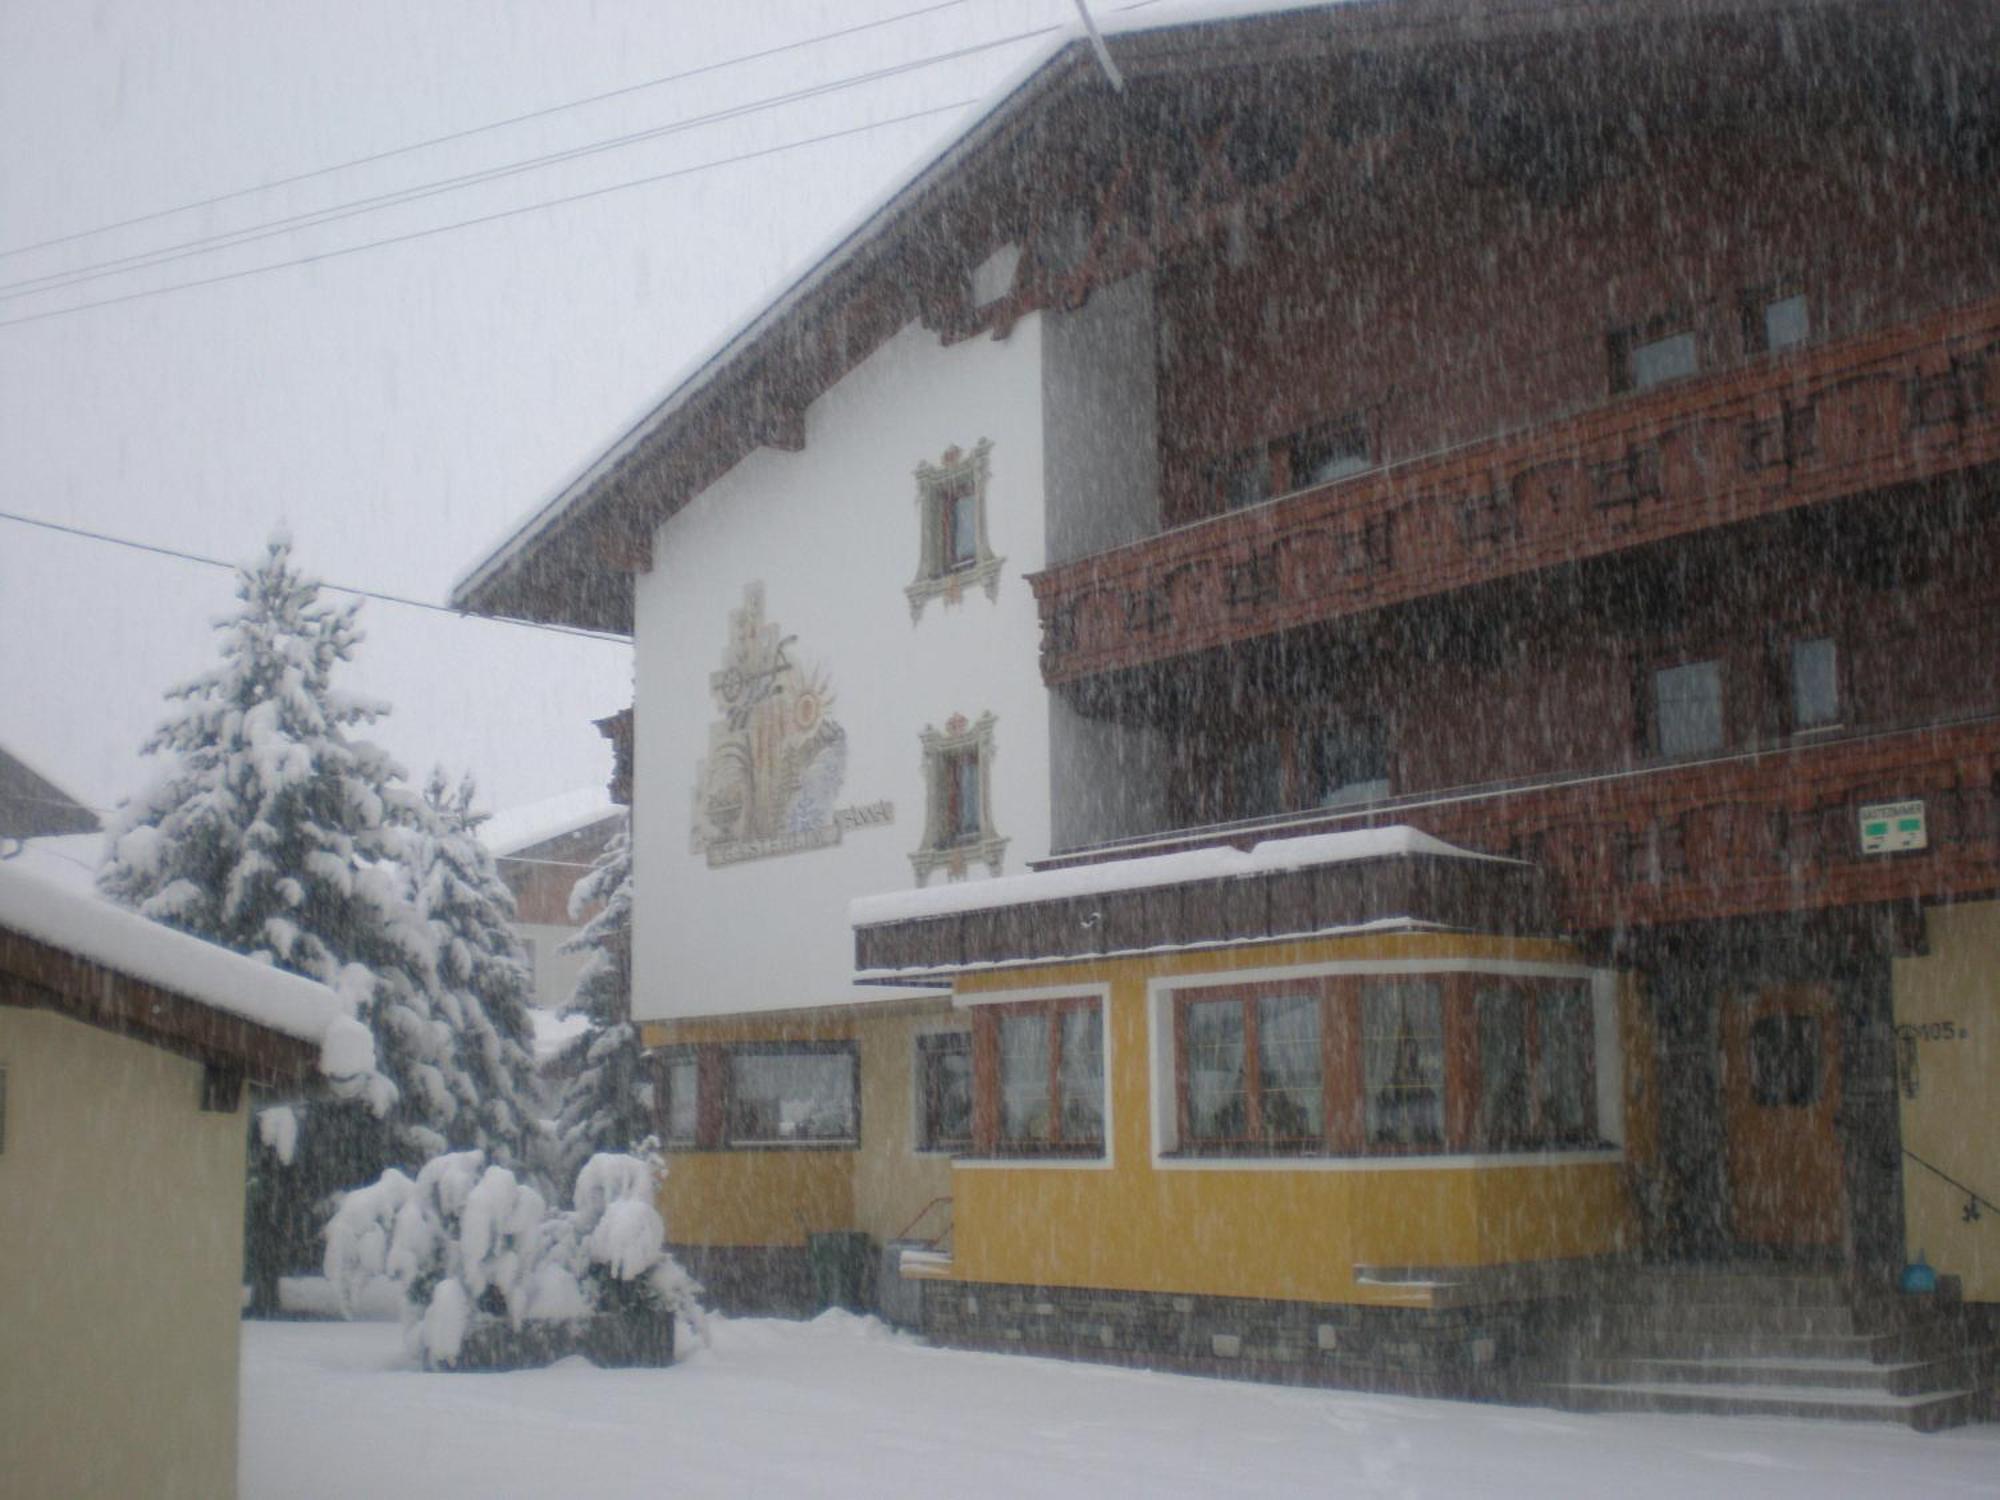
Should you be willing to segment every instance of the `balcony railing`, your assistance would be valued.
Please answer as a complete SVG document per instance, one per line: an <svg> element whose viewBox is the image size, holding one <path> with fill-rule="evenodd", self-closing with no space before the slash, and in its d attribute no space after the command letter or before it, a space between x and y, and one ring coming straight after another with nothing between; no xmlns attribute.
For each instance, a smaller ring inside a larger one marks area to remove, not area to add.
<svg viewBox="0 0 2000 1500"><path fill-rule="evenodd" d="M1210 829L1074 853L1042 863L1046 867L1370 825L1409 824L1462 847L1523 858L1544 872L1556 924L1579 931L1814 910L1839 906L1955 899L2000 892L2000 716L1876 733L1619 772L1397 799L1373 808L1303 815L1283 825ZM1922 848L1867 853L1862 836L1861 809L1892 803L1920 803Z"/></svg>
<svg viewBox="0 0 2000 1500"><path fill-rule="evenodd" d="M1032 578L1043 624L1043 677L1054 685L1838 498L2000 461L2000 299L1991 299L1866 335L1770 356L1717 375L1683 381L1528 430L1339 481L1047 570Z"/></svg>

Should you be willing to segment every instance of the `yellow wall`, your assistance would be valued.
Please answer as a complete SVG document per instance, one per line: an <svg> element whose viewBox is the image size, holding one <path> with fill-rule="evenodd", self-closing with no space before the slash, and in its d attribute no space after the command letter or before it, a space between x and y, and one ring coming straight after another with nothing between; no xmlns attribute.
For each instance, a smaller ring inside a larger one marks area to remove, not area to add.
<svg viewBox="0 0 2000 1500"><path fill-rule="evenodd" d="M1916 1096L1900 1090L1902 1140L1906 1147L1990 1199L2000 1202L2000 903L1931 908L1926 917L1930 956L1894 961L1894 1009L1899 1031L1899 1059L1904 1055L1901 1028L1916 1027ZM1961 1276L1967 1299L2000 1302L2000 1216L1988 1212L1971 1224L1962 1217L1967 1195L1905 1158L1903 1176L1908 1256L1923 1252L1936 1269Z"/></svg>
<svg viewBox="0 0 2000 1500"><path fill-rule="evenodd" d="M244 1116L201 1113L199 1065L52 1013L0 1007L0 1065L8 1073L4 1149L0 1151L0 1494L24 1496L224 1500L235 1493L245 1139Z"/></svg>
<svg viewBox="0 0 2000 1500"><path fill-rule="evenodd" d="M881 1242L899 1233L934 1199L951 1194L950 1159L914 1151L914 1039L919 1032L954 1023L950 1003L942 999L925 1004L654 1024L644 1029L647 1046L785 1040L857 1040L860 1051L861 1148L849 1152L819 1148L670 1153L660 1199L672 1243L708 1246L801 1246L809 1233L833 1229L861 1229ZM932 1235L949 1220L940 1212L925 1220L917 1232Z"/></svg>
<svg viewBox="0 0 2000 1500"><path fill-rule="evenodd" d="M1355 1266L1473 1266L1608 1253L1630 1243L1631 1219L1621 1164L1603 1161L1511 1166L1272 1167L1152 1166L1146 997L1147 979L1344 960L1480 957L1574 964L1575 952L1560 944L1425 934L1402 934L1074 965L965 979L959 991L966 999L1015 989L1109 984L1113 1166L961 1166L953 1173L956 1222L953 1277L971 1281L1081 1286L1323 1301L1398 1301L1408 1293L1355 1282Z"/></svg>

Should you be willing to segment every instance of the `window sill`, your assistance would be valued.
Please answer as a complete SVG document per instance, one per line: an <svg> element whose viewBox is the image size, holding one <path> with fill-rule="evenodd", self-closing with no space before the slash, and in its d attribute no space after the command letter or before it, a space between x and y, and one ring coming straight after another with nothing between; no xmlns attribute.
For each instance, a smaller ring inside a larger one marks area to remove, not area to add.
<svg viewBox="0 0 2000 1500"><path fill-rule="evenodd" d="M1161 1170L1288 1171L1315 1172L1388 1172L1418 1170L1453 1170L1572 1166L1623 1162L1623 1146L1612 1144L1586 1147L1568 1147L1502 1152L1409 1152L1333 1156L1315 1153L1247 1153L1231 1155L1177 1151L1155 1154L1154 1165Z"/></svg>

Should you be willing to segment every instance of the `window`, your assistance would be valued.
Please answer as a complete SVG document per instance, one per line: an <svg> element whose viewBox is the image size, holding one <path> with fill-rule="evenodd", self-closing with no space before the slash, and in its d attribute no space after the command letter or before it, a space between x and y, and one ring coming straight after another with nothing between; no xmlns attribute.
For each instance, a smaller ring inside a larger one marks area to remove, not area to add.
<svg viewBox="0 0 2000 1500"><path fill-rule="evenodd" d="M1181 1092L1181 1138L1189 1147L1317 1145L1324 1136L1322 1006L1317 992L1212 997L1180 996L1178 1011L1178 1052L1185 1075Z"/></svg>
<svg viewBox="0 0 2000 1500"><path fill-rule="evenodd" d="M1671 758L1716 751L1725 743L1720 661L1705 660L1659 670L1654 675L1655 747L1660 755Z"/></svg>
<svg viewBox="0 0 2000 1500"><path fill-rule="evenodd" d="M1093 997L988 1008L975 1016L975 1098L984 1102L975 1115L975 1138L981 1151L990 1154L1101 1155L1104 1145L1104 1060L1101 1003Z"/></svg>
<svg viewBox="0 0 2000 1500"><path fill-rule="evenodd" d="M1216 464L1212 471L1212 481L1217 500L1223 510L1237 510L1260 504L1272 497L1270 456L1266 448L1260 445L1242 451Z"/></svg>
<svg viewBox="0 0 2000 1500"><path fill-rule="evenodd" d="M1792 727L1795 732L1830 727L1840 722L1841 710L1837 671L1838 663L1836 643L1832 638L1821 637L1794 642L1791 648L1790 676L1791 682Z"/></svg>
<svg viewBox="0 0 2000 1500"><path fill-rule="evenodd" d="M1805 1107L1817 1101L1820 1087L1820 1022L1812 1014L1784 1014L1757 1018L1750 1027L1749 1040L1751 1093L1756 1105L1767 1107Z"/></svg>
<svg viewBox="0 0 2000 1500"><path fill-rule="evenodd" d="M1509 1152L1597 1145L1594 1010L1588 986L1574 981L1455 976L1326 978L1237 986L1191 987L1170 997L1178 1148L1191 1155L1334 1154L1356 1156L1443 1152Z"/></svg>
<svg viewBox="0 0 2000 1500"><path fill-rule="evenodd" d="M944 869L951 878L962 878L972 861L984 862L995 876L1001 871L1007 841L994 827L991 778L996 718L989 711L973 722L954 714L941 730L928 726L920 734L926 790L926 819L920 847L910 855L917 884L922 885L935 870Z"/></svg>
<svg viewBox="0 0 2000 1500"><path fill-rule="evenodd" d="M973 1134L972 1053L969 1033L961 1031L920 1035L916 1038L917 1150L928 1152L963 1152L970 1148Z"/></svg>
<svg viewBox="0 0 2000 1500"><path fill-rule="evenodd" d="M1371 717L1333 715L1319 725L1309 745L1310 801L1319 807L1333 807L1380 799L1390 794L1386 732L1381 720Z"/></svg>
<svg viewBox="0 0 2000 1500"><path fill-rule="evenodd" d="M746 1146L853 1143L859 1138L856 1104L857 1053L850 1043L786 1043L738 1047L727 1052L725 1134L729 1146Z"/></svg>
<svg viewBox="0 0 2000 1500"><path fill-rule="evenodd" d="M946 450L938 464L920 463L916 470L920 533L919 564L916 576L905 590L914 620L920 619L925 605L935 597L949 604L960 602L967 588L983 587L989 599L997 600L999 575L1003 559L993 553L988 537L987 499L992 444L983 438L968 454L954 447Z"/></svg>
<svg viewBox="0 0 2000 1500"><path fill-rule="evenodd" d="M1801 293L1778 298L1767 302L1762 309L1763 348L1773 351L1784 350L1807 342L1810 332L1807 298Z"/></svg>
<svg viewBox="0 0 2000 1500"><path fill-rule="evenodd" d="M1367 429L1359 420L1350 419L1301 432L1290 441L1290 483L1295 490L1327 483L1369 470L1374 466Z"/></svg>
<svg viewBox="0 0 2000 1500"><path fill-rule="evenodd" d="M1768 286L1743 292L1741 303L1745 349L1751 353L1782 351L1805 343L1810 337L1810 317L1808 300L1804 292Z"/></svg>
<svg viewBox="0 0 2000 1500"><path fill-rule="evenodd" d="M1442 991L1437 981L1371 981L1363 986L1363 1065L1366 1137L1371 1145L1438 1146L1444 1141L1444 1043Z"/></svg>
<svg viewBox="0 0 2000 1500"><path fill-rule="evenodd" d="M697 1143L699 1135L699 1063L697 1054L689 1051L667 1054L659 1064L659 1086L662 1094L659 1107L664 1142L670 1146L690 1147Z"/></svg>
<svg viewBox="0 0 2000 1500"><path fill-rule="evenodd" d="M1615 332L1608 338L1613 391L1642 391L1663 383L1695 374L1699 368L1696 338L1683 315L1669 313L1640 326Z"/></svg>

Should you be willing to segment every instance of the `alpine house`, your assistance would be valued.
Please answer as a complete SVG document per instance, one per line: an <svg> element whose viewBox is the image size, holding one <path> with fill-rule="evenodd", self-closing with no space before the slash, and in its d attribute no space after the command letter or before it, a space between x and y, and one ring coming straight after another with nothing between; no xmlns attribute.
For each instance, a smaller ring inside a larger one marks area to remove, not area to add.
<svg viewBox="0 0 2000 1500"><path fill-rule="evenodd" d="M461 609L631 633L636 702L618 738L635 819L634 1007L652 1051L675 1248L725 1302L798 1302L846 1236L932 1247L884 1261L882 1290L939 1340L1387 1387L1954 1420L1978 1408L1979 1338L2000 1295L2000 1095L1987 1085L2000 1061L2000 610L2000 10L1953 0L1386 0L1219 17L1196 11L1060 39L459 584Z"/></svg>

